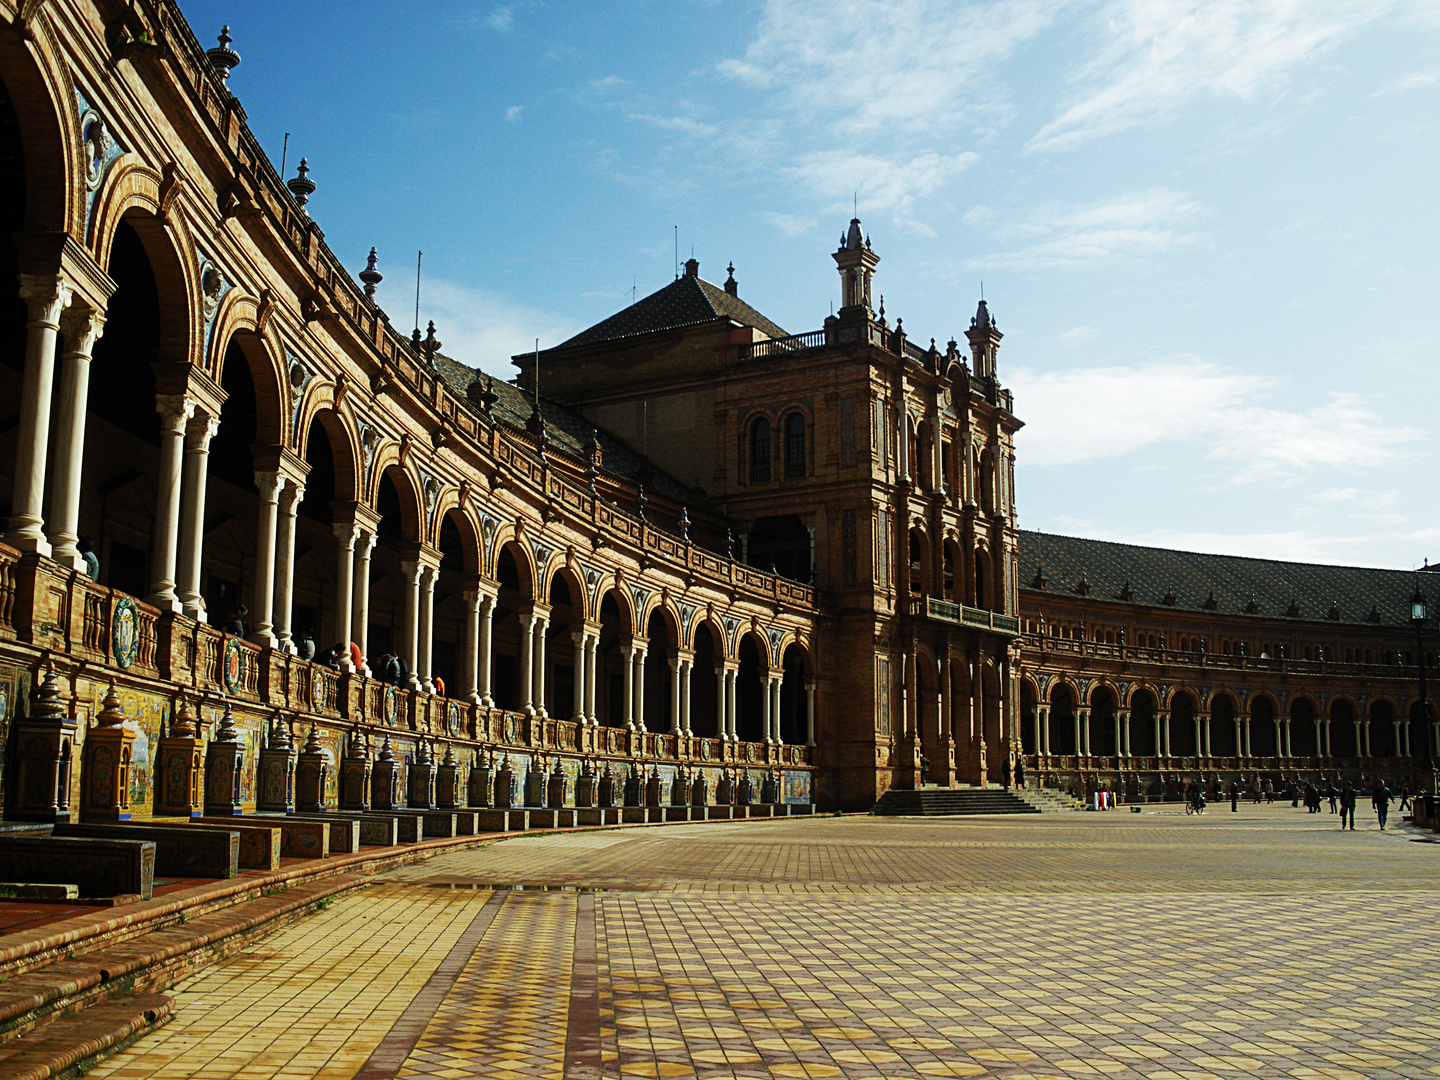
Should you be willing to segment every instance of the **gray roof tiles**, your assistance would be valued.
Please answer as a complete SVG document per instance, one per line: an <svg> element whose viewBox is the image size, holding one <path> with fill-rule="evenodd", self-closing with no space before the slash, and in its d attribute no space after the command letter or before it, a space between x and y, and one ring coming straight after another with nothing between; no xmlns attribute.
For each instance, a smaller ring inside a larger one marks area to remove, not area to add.
<svg viewBox="0 0 1440 1080"><path fill-rule="evenodd" d="M632 305L592 326L557 346L558 351L728 318L758 329L773 339L787 336L784 330L739 298L698 277L686 274Z"/></svg>

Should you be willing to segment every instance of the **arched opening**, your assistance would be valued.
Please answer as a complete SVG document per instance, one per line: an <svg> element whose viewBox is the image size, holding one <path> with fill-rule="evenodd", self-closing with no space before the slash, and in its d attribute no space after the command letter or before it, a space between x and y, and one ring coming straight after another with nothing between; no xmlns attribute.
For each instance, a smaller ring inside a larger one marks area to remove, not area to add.
<svg viewBox="0 0 1440 1080"><path fill-rule="evenodd" d="M908 581L911 596L917 598L925 597L931 594L931 565L929 540L923 529L911 528L908 535Z"/></svg>
<svg viewBox="0 0 1440 1080"><path fill-rule="evenodd" d="M907 479L913 487L919 485L922 474L922 453L920 437L914 419L907 417L906 426L907 430L908 466L908 472Z"/></svg>
<svg viewBox="0 0 1440 1080"><path fill-rule="evenodd" d="M956 543L948 539L943 542L943 560L942 569L943 573L942 594L944 598L956 603L964 603L963 586L959 576L960 560L960 551Z"/></svg>
<svg viewBox="0 0 1440 1080"><path fill-rule="evenodd" d="M1263 694L1254 696L1250 703L1250 752L1253 757L1277 757L1279 753L1275 723L1277 711L1272 699Z"/></svg>
<svg viewBox="0 0 1440 1080"><path fill-rule="evenodd" d="M1142 687L1132 694L1130 709L1130 749L1133 756L1157 756L1159 751L1156 741L1156 723L1157 704L1154 694Z"/></svg>
<svg viewBox="0 0 1440 1080"><path fill-rule="evenodd" d="M807 740L808 698L806 686L811 676L808 669L804 649L793 643L786 648L782 658L782 677L780 699L779 734L781 743L803 745Z"/></svg>
<svg viewBox="0 0 1440 1080"><path fill-rule="evenodd" d="M1432 739L1431 724L1425 713L1426 703L1418 701L1411 702L1408 712L1410 757L1422 761L1428 756L1433 763L1440 755L1440 745L1436 745ZM1429 705L1432 710L1433 717L1433 705Z"/></svg>
<svg viewBox="0 0 1440 1080"><path fill-rule="evenodd" d="M1315 704L1308 698L1302 697L1291 700L1289 729L1292 752L1293 756L1308 757L1319 757L1319 747L1317 737Z"/></svg>
<svg viewBox="0 0 1440 1080"><path fill-rule="evenodd" d="M722 665L723 651L717 629L707 620L702 620L695 628L692 647L693 655L690 684L690 720L692 733L698 737L714 738L719 736L720 692L717 671Z"/></svg>
<svg viewBox="0 0 1440 1080"><path fill-rule="evenodd" d="M1235 719L1237 712L1235 701L1226 694L1217 694L1212 698L1211 705L1210 736L1211 743L1210 748L1211 756L1226 757L1236 757L1238 753Z"/></svg>
<svg viewBox="0 0 1440 1080"><path fill-rule="evenodd" d="M1186 690L1173 695L1170 708L1170 735L1172 756L1191 758L1199 756L1199 749L1195 720L1198 711L1194 697Z"/></svg>
<svg viewBox="0 0 1440 1080"><path fill-rule="evenodd" d="M0 280L8 284L0 293L0 470L0 516L9 520L14 482L13 468L20 417L27 334L27 308L14 286L21 266L13 235L25 229L26 195L26 159L19 123L7 84L0 82ZM62 182L55 185L63 192Z"/></svg>
<svg viewBox="0 0 1440 1080"><path fill-rule="evenodd" d="M792 412L785 418L784 425L785 449L785 479L803 479L807 474L807 428L805 416L798 412Z"/></svg>
<svg viewBox="0 0 1440 1080"><path fill-rule="evenodd" d="M667 732L671 729L672 711L672 662L675 658L675 648L664 614L657 608L651 612L646 629L648 650L644 667L644 729L653 732Z"/></svg>
<svg viewBox="0 0 1440 1080"><path fill-rule="evenodd" d="M748 560L750 565L794 581L809 582L811 578L810 534L798 516L788 515L763 518L756 522L750 534L748 546Z"/></svg>
<svg viewBox="0 0 1440 1080"><path fill-rule="evenodd" d="M989 561L988 552L982 547L976 549L975 556L974 581L972 604L976 607L989 610L990 604L989 573L988 575Z"/></svg>
<svg viewBox="0 0 1440 1080"><path fill-rule="evenodd" d="M317 656L330 647L349 639L349 628L337 627L336 573L341 543L334 533L336 503L354 500L353 479L348 469L349 451L338 414L324 411L312 420L306 438L304 457L308 467L305 496L298 508L292 615L292 624L297 636L308 635L315 645ZM374 657L387 650L375 647L373 636L367 643Z"/></svg>
<svg viewBox="0 0 1440 1080"><path fill-rule="evenodd" d="M251 614L262 609L256 590L259 584L256 565L259 492L256 483L254 449L257 441L258 409L256 386L241 346L233 340L226 348L221 373L221 388L226 396L220 412L218 428L210 444L209 475L206 491L203 595L211 624L225 625L244 603ZM247 622L253 625L254 615L247 616Z"/></svg>
<svg viewBox="0 0 1440 1080"><path fill-rule="evenodd" d="M1007 779L1007 761L1002 744L1001 704L999 675L993 662L982 665L983 723L981 729L986 745L987 780L993 783L1004 783Z"/></svg>
<svg viewBox="0 0 1440 1080"><path fill-rule="evenodd" d="M492 695L497 706L512 711L523 709L524 702L520 700L519 658L521 653L521 633L520 608L531 603L528 588L522 587L521 566L524 557L512 541L503 546L497 559L497 581L499 586L492 619Z"/></svg>
<svg viewBox="0 0 1440 1080"><path fill-rule="evenodd" d="M756 419L751 425L749 442L750 454L750 478L752 483L762 483L771 481L771 425L769 419L763 416Z"/></svg>
<svg viewBox="0 0 1440 1080"><path fill-rule="evenodd" d="M1353 703L1348 698L1337 698L1332 702L1330 710L1330 736L1331 756L1338 758L1359 758L1359 743L1356 728L1356 711Z"/></svg>
<svg viewBox="0 0 1440 1080"><path fill-rule="evenodd" d="M995 505L994 492L994 473L993 458L988 448L979 455L977 470L977 482L980 508L982 512L988 515L993 514Z"/></svg>
<svg viewBox="0 0 1440 1080"><path fill-rule="evenodd" d="M625 728L628 718L624 710L626 680L630 676L623 650L630 643L632 635L629 608L621 592L611 588L605 594L600 604L599 620L601 628L597 660L599 671L597 675L596 706L604 726Z"/></svg>
<svg viewBox="0 0 1440 1080"><path fill-rule="evenodd" d="M1057 755L1074 755L1078 753L1075 735L1075 724L1076 702L1069 684L1061 682L1056 684L1050 695L1050 729L1051 753Z"/></svg>
<svg viewBox="0 0 1440 1080"><path fill-rule="evenodd" d="M1116 739L1116 730L1115 719L1118 706L1115 694L1109 687L1101 686L1093 692L1091 698L1090 747L1092 755L1105 756L1118 756L1119 750Z"/></svg>
<svg viewBox="0 0 1440 1080"><path fill-rule="evenodd" d="M1396 713L1393 704L1385 699L1376 699L1370 706L1370 717L1369 736L1371 756L1378 758L1395 758L1399 756L1394 722Z"/></svg>
<svg viewBox="0 0 1440 1080"><path fill-rule="evenodd" d="M917 651L913 658L916 678L915 713L911 721L919 737L923 757L921 783L937 783L948 776L948 752L942 745L940 734L939 683L936 661L927 651Z"/></svg>
<svg viewBox="0 0 1440 1080"><path fill-rule="evenodd" d="M1020 736L1022 753L1032 755L1038 753L1039 745L1037 726L1036 697L1034 686L1027 680L1022 680L1020 686Z"/></svg>
<svg viewBox="0 0 1440 1080"><path fill-rule="evenodd" d="M431 673L443 682L445 696L458 699L475 687L463 685L461 656L466 630L468 606L463 593L471 587L478 569L478 553L469 534L471 530L460 509L452 508L441 518L438 540L441 562L435 588Z"/></svg>
<svg viewBox="0 0 1440 1080"><path fill-rule="evenodd" d="M565 572L557 571L552 576L546 599L551 608L547 633L547 676L546 711L549 716L564 720L574 720L575 663L575 644L572 636L583 626L583 598L578 582L573 582Z"/></svg>
<svg viewBox="0 0 1440 1080"><path fill-rule="evenodd" d="M932 443L932 430L928 422L922 421L916 425L912 443L915 456L912 472L920 489L928 491L932 489L931 462L930 450Z"/></svg>
<svg viewBox="0 0 1440 1080"><path fill-rule="evenodd" d="M747 633L741 640L739 651L739 670L737 676L736 699L737 722L736 729L738 737L741 741L756 742L763 741L763 699L768 666L762 660L762 654L753 635Z"/></svg>

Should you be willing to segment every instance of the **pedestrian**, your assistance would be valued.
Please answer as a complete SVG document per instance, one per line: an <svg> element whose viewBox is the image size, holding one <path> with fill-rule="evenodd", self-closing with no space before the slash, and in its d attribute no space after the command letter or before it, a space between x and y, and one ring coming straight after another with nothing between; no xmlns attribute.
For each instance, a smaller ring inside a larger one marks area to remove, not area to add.
<svg viewBox="0 0 1440 1080"><path fill-rule="evenodd" d="M1380 778L1376 784L1371 800L1377 814L1380 830L1385 831L1388 814L1389 806L1394 797L1384 780Z"/></svg>
<svg viewBox="0 0 1440 1080"><path fill-rule="evenodd" d="M1327 782L1327 792L1330 809L1330 813L1334 814L1337 813L1337 805L1339 794L1340 793L1333 779Z"/></svg>
<svg viewBox="0 0 1440 1080"><path fill-rule="evenodd" d="M399 672L396 686L409 687L410 683L410 669L408 663L404 657L396 656Z"/></svg>
<svg viewBox="0 0 1440 1080"><path fill-rule="evenodd" d="M1273 804L1274 800L1274 788L1273 781L1267 777L1264 783L1264 794L1266 804Z"/></svg>
<svg viewBox="0 0 1440 1080"><path fill-rule="evenodd" d="M1232 813L1238 812L1238 803L1240 791L1240 785L1238 780L1232 780L1230 787L1230 798Z"/></svg>
<svg viewBox="0 0 1440 1080"><path fill-rule="evenodd" d="M90 538L82 534L77 539L77 549L84 562L86 574L93 580L98 581L99 573L99 562Z"/></svg>
<svg viewBox="0 0 1440 1080"><path fill-rule="evenodd" d="M1018 788L1024 788L1025 784L1025 778L1023 761L1017 757L1015 767L1015 786Z"/></svg>
<svg viewBox="0 0 1440 1080"><path fill-rule="evenodd" d="M1411 803L1411 799L1408 782L1402 782L1400 793L1400 811L1403 812L1412 808Z"/></svg>
<svg viewBox="0 0 1440 1080"><path fill-rule="evenodd" d="M434 693L442 698L446 696L446 687L443 679L440 675L436 674L432 676L432 684L434 688Z"/></svg>
<svg viewBox="0 0 1440 1080"><path fill-rule="evenodd" d="M232 608L222 628L223 632L243 638L248 636L247 625L245 619L249 609L242 605L237 608Z"/></svg>
<svg viewBox="0 0 1440 1080"><path fill-rule="evenodd" d="M347 651L344 643L333 646L327 650L323 660L324 665L338 672L344 670L344 659Z"/></svg>
<svg viewBox="0 0 1440 1080"><path fill-rule="evenodd" d="M400 682L400 665L397 657L393 653L387 652L382 656L379 677L382 682L398 686Z"/></svg>
<svg viewBox="0 0 1440 1080"><path fill-rule="evenodd" d="M302 632L296 642L297 654L301 660L314 661L316 654L316 645L313 630L307 630Z"/></svg>
<svg viewBox="0 0 1440 1080"><path fill-rule="evenodd" d="M1354 822L1356 798L1356 793L1350 781L1346 780L1339 797L1340 804L1341 826L1342 832L1346 827L1347 816L1350 830L1354 831Z"/></svg>
<svg viewBox="0 0 1440 1080"><path fill-rule="evenodd" d="M351 641L348 645L348 654L351 664L355 671L362 672L365 670L365 659L357 643Z"/></svg>

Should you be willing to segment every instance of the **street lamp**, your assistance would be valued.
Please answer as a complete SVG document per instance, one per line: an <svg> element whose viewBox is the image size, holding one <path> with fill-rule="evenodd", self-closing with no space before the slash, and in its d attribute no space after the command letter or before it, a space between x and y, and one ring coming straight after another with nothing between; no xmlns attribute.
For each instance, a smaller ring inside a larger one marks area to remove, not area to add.
<svg viewBox="0 0 1440 1080"><path fill-rule="evenodd" d="M1424 642L1424 628L1428 613L1426 597L1417 584L1411 599L1411 621L1417 632L1417 664L1419 688L1420 717L1424 750L1421 768L1433 782L1434 760L1432 753L1432 724L1427 685L1427 669Z"/></svg>

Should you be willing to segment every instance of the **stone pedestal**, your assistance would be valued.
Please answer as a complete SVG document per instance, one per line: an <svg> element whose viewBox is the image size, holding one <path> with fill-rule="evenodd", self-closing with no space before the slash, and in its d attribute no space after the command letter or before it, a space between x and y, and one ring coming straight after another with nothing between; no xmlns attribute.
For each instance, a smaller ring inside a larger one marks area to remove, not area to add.
<svg viewBox="0 0 1440 1080"><path fill-rule="evenodd" d="M645 802L646 807L661 807L662 791L662 781L658 771L658 766L653 766L651 775L646 779L644 792Z"/></svg>
<svg viewBox="0 0 1440 1080"><path fill-rule="evenodd" d="M411 809L432 810L436 808L436 766L426 740L422 738L418 743L415 757L408 767L406 777L407 806Z"/></svg>
<svg viewBox="0 0 1440 1080"><path fill-rule="evenodd" d="M697 773L691 785L691 806L702 807L708 805L708 779L703 773Z"/></svg>
<svg viewBox="0 0 1440 1080"><path fill-rule="evenodd" d="M724 771L717 784L715 800L716 804L724 806L732 805L735 801L735 781L728 771Z"/></svg>
<svg viewBox="0 0 1440 1080"><path fill-rule="evenodd" d="M580 808L592 808L596 806L597 783L598 779L591 761L587 760L582 765L581 770L576 780L575 797L575 807Z"/></svg>
<svg viewBox="0 0 1440 1080"><path fill-rule="evenodd" d="M396 759L388 735L387 735L373 763L370 788L372 808L377 811L399 809L402 790L401 762Z"/></svg>
<svg viewBox="0 0 1440 1080"><path fill-rule="evenodd" d="M325 811L326 792L331 768L319 741L317 728L313 723L304 748L299 754L295 776L295 799L297 810L302 813L316 813Z"/></svg>
<svg viewBox="0 0 1440 1080"><path fill-rule="evenodd" d="M131 817L129 795L135 731L128 727L112 680L95 725L87 731L82 753L82 764L79 815L82 822L113 822L128 821Z"/></svg>
<svg viewBox="0 0 1440 1080"><path fill-rule="evenodd" d="M780 800L780 783L777 775L773 772L766 774L762 782L760 800L762 804L778 804Z"/></svg>
<svg viewBox="0 0 1440 1080"><path fill-rule="evenodd" d="M234 816L242 813L241 785L244 749L235 726L232 708L227 702L219 724L206 749L204 797L204 816Z"/></svg>
<svg viewBox="0 0 1440 1080"><path fill-rule="evenodd" d="M489 808L492 804L494 785L494 772L492 762L482 753L473 760L467 781L467 806L474 808Z"/></svg>
<svg viewBox="0 0 1440 1080"><path fill-rule="evenodd" d="M690 802L690 781L682 770L678 770L671 784L670 800L671 806L688 806Z"/></svg>
<svg viewBox="0 0 1440 1080"><path fill-rule="evenodd" d="M37 684L32 694L29 715L11 720L14 790L5 792L9 797L5 815L7 819L52 823L67 823L71 820L70 803L70 785L77 725L68 715L52 667Z"/></svg>
<svg viewBox="0 0 1440 1080"><path fill-rule="evenodd" d="M458 764L455 758L452 745L447 744L444 758L435 769L435 801L438 808L444 810L458 809L462 807Z"/></svg>
<svg viewBox="0 0 1440 1080"><path fill-rule="evenodd" d="M345 755L340 764L339 808L348 811L366 811L370 809L370 799L372 775L372 764L365 738L357 725L350 733Z"/></svg>
<svg viewBox="0 0 1440 1080"><path fill-rule="evenodd" d="M609 762L606 762L598 779L596 787L596 805L601 808L610 808L615 806L616 800L616 780L611 770Z"/></svg>
<svg viewBox="0 0 1440 1080"><path fill-rule="evenodd" d="M735 787L735 806L749 806L753 801L753 788L751 780L747 772L741 772Z"/></svg>
<svg viewBox="0 0 1440 1080"><path fill-rule="evenodd" d="M203 789L204 761L194 711L183 694L176 705L176 711L167 733L158 740L155 761L155 778L153 814L158 817L175 817L198 818L203 811Z"/></svg>
<svg viewBox="0 0 1440 1080"><path fill-rule="evenodd" d="M543 764L536 759L532 759L525 775L524 792L524 805L528 807L544 807L546 803L546 794L547 776Z"/></svg>
<svg viewBox="0 0 1440 1080"><path fill-rule="evenodd" d="M270 813L292 813L294 809L294 788L296 759L288 729L283 719L278 714L272 718L268 728L264 747L259 751L256 780L256 806L258 811Z"/></svg>
<svg viewBox="0 0 1440 1080"><path fill-rule="evenodd" d="M508 754L502 758L500 767L495 773L493 806L502 809L507 809L515 805L517 780L515 773L508 760Z"/></svg>
<svg viewBox="0 0 1440 1080"><path fill-rule="evenodd" d="M569 780L562 767L561 760L557 757L547 783L547 805L553 809L563 808L566 804L569 785Z"/></svg>

